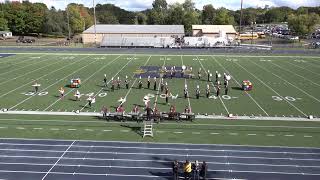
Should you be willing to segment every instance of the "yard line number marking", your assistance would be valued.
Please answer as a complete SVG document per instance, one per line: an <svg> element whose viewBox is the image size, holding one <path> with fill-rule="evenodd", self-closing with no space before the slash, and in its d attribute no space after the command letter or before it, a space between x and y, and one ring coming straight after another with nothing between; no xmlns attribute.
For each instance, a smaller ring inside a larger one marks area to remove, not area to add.
<svg viewBox="0 0 320 180"><path fill-rule="evenodd" d="M283 101L285 99L289 101L293 102L297 100L301 100L303 98L296 98L288 96L284 97L284 98L277 96L272 96L272 99L276 101Z"/></svg>
<svg viewBox="0 0 320 180"><path fill-rule="evenodd" d="M49 94L49 92L45 92L47 91L38 93L32 92L30 92L20 93L27 96L33 96L37 95L40 96L44 96ZM88 96L86 97L93 96L94 94L92 91L91 93L87 93L79 95L82 97L83 96ZM101 93L99 93L98 96L101 97L106 97L107 95L107 93L105 92Z"/></svg>

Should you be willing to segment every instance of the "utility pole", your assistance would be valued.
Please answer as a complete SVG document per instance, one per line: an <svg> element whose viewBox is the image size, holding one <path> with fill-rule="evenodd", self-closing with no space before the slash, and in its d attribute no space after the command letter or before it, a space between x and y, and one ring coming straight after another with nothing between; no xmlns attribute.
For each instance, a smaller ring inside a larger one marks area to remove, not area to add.
<svg viewBox="0 0 320 180"><path fill-rule="evenodd" d="M240 15L240 24L239 22L240 25L239 30L239 34L241 34L242 27L242 23L243 9L243 0L241 0L241 4Z"/></svg>

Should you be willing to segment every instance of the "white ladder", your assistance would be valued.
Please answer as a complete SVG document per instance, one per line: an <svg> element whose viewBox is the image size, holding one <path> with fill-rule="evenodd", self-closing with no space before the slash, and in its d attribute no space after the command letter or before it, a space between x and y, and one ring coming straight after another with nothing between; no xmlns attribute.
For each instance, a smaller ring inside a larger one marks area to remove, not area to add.
<svg viewBox="0 0 320 180"><path fill-rule="evenodd" d="M152 123L153 125L152 121L144 121L144 130L143 139L145 136L149 136L153 137L153 127Z"/></svg>

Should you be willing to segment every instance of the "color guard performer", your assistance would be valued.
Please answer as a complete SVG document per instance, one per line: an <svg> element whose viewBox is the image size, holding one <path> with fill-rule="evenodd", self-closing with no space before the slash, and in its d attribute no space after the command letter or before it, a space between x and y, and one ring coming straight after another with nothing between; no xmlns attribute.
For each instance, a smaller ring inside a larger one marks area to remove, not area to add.
<svg viewBox="0 0 320 180"><path fill-rule="evenodd" d="M154 85L153 88L155 92L157 88L157 79L158 78L154 77Z"/></svg>
<svg viewBox="0 0 320 180"><path fill-rule="evenodd" d="M150 86L150 82L151 84L150 80L150 76L148 76L147 81L147 87L149 90Z"/></svg>
<svg viewBox="0 0 320 180"><path fill-rule="evenodd" d="M138 83L139 89L143 88L142 87L142 82L141 77L140 75Z"/></svg>
<svg viewBox="0 0 320 180"><path fill-rule="evenodd" d="M62 88L64 87L60 87L59 91L60 93L60 98L63 99L64 97L64 93L66 91Z"/></svg>
<svg viewBox="0 0 320 180"><path fill-rule="evenodd" d="M161 92L165 91L164 90L164 83L163 78L161 78L160 87Z"/></svg>
<svg viewBox="0 0 320 180"><path fill-rule="evenodd" d="M200 95L200 90L199 85L197 85L196 94L196 98L199 99Z"/></svg>
<svg viewBox="0 0 320 180"><path fill-rule="evenodd" d="M198 75L198 79L201 79L201 68L199 68Z"/></svg>
<svg viewBox="0 0 320 180"><path fill-rule="evenodd" d="M80 99L81 95L79 91L77 90L75 94L74 95L76 99L77 102L79 100L80 102Z"/></svg>
<svg viewBox="0 0 320 180"><path fill-rule="evenodd" d="M216 93L217 98L220 94L220 87L221 86L217 85L216 92Z"/></svg>

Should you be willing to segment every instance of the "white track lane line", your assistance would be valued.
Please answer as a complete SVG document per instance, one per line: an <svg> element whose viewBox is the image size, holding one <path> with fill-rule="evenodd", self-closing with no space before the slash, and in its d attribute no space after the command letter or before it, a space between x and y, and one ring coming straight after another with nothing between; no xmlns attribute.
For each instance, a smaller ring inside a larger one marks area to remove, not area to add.
<svg viewBox="0 0 320 180"><path fill-rule="evenodd" d="M223 66L219 63L217 59L212 56L210 57L213 58L217 63L221 67L232 77L233 81L237 83L240 88L241 86L241 84L236 80L234 76L232 76L230 72ZM245 92L256 105L269 117L269 115L261 106L251 95L252 94L249 94L246 90Z"/></svg>
<svg viewBox="0 0 320 180"><path fill-rule="evenodd" d="M101 70L105 68L114 62L122 56L119 56L115 58L114 59L103 66L99 69L97 70L91 75L83 81L81 82L83 83L87 81L88 80L97 73L101 71ZM60 98L58 99L54 102L45 108L43 111L46 111L54 105L61 100ZM74 89L73 89L69 91L65 94L65 96L74 91Z"/></svg>
<svg viewBox="0 0 320 180"><path fill-rule="evenodd" d="M250 74L267 87L280 97L290 105L293 107L302 114L306 117L308 117L308 115L303 112L303 111L298 108L293 104L286 99L282 96L276 91L271 87L269 86L259 78L252 73L250 72L245 68L241 65L239 63L235 62L235 64L236 64Z"/></svg>
<svg viewBox="0 0 320 180"><path fill-rule="evenodd" d="M230 113L224 102L220 96L218 96L220 101L225 109L225 111L228 113L226 114L230 114ZM196 57L198 61L202 67L206 74L207 76L208 74L207 70L203 65L201 61L200 61L198 56L196 56ZM211 83L213 87L215 90L216 92L216 88L212 80Z"/></svg>
<svg viewBox="0 0 320 180"><path fill-rule="evenodd" d="M56 84L70 76L78 71L79 71L85 68L93 63L97 61L98 60L94 61L93 61L71 73L60 79L54 83L48 86L40 91L38 92L40 93L46 90L52 86ZM21 101L17 104L9 108L9 110L11 110L16 107L25 102L35 96L31 96L25 99L26 100ZM67 67L72 65L76 63L80 63L77 61L76 62L69 64L63 67ZM82 58L78 61L83 61L81 60L88 58L86 57L84 58Z"/></svg>
<svg viewBox="0 0 320 180"><path fill-rule="evenodd" d="M42 180L44 180L47 176L58 163L68 151L76 141L73 141L69 146L60 157L55 163L48 171L43 177Z"/></svg>

